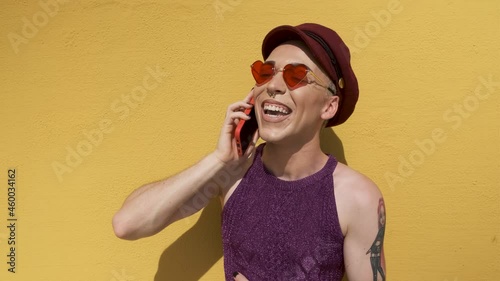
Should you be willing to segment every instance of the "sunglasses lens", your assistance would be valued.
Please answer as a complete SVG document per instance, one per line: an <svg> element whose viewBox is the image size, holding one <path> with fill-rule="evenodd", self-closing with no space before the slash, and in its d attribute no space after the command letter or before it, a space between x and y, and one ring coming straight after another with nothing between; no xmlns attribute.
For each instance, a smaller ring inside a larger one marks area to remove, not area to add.
<svg viewBox="0 0 500 281"><path fill-rule="evenodd" d="M269 63L264 63L261 61L257 61L252 64L251 70L252 68L252 74L257 84L262 84L270 80L274 75L274 65Z"/></svg>
<svg viewBox="0 0 500 281"><path fill-rule="evenodd" d="M288 87L292 88L296 88L307 84L306 76L308 71L308 69L305 65L299 64L296 65L290 64L284 67L283 72L283 78ZM275 74L274 64L269 62L256 61L252 64L251 68L252 74L257 84L260 85L265 83L272 79Z"/></svg>
<svg viewBox="0 0 500 281"><path fill-rule="evenodd" d="M283 73L283 77L285 81L285 82L290 88L294 88L306 85L307 83L306 79L305 78L307 74L308 68L304 65L287 65L284 70Z"/></svg>

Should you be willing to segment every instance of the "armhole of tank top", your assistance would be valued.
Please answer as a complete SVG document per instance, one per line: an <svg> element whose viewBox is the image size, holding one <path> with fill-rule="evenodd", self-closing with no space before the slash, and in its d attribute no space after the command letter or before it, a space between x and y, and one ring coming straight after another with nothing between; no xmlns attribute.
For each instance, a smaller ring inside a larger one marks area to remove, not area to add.
<svg viewBox="0 0 500 281"><path fill-rule="evenodd" d="M339 214L337 206L337 199L335 195L335 181L334 174L335 170L337 167L338 162L335 158L335 162L334 166L332 170L331 179L332 179L331 188L329 193L330 195L329 197L331 201L331 210L335 211L335 217L333 220L329 220L333 223L332 227L338 230L336 234L334 235L339 236L344 242L344 235L342 231L342 226L341 226ZM333 157L335 156L330 156Z"/></svg>

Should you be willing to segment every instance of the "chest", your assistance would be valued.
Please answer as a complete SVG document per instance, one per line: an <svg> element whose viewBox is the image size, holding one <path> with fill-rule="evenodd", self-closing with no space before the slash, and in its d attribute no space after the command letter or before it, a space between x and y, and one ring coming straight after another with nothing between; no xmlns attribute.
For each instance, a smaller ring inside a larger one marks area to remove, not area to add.
<svg viewBox="0 0 500 281"><path fill-rule="evenodd" d="M285 280L309 280L311 276L317 276L326 269L342 268L343 242L342 236L335 224L336 215L331 207L332 199L320 191L321 187L311 187L309 192L291 192L262 189L253 185L243 185L238 187L233 196L226 206L227 208L223 214L223 242L225 257L238 268L246 268L258 277L259 272L267 274L275 273L282 278L286 274L292 274Z"/></svg>

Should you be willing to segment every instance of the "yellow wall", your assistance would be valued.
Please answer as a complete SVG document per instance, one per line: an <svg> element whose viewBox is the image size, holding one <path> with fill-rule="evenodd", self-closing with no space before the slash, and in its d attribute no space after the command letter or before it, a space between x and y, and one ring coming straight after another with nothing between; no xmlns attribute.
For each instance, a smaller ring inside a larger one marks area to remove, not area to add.
<svg viewBox="0 0 500 281"><path fill-rule="evenodd" d="M129 193L142 184L171 175L189 166L214 148L226 106L244 96L252 85L249 64L260 57L260 43L267 31L276 25L318 22L338 30L353 51L353 64L360 83L360 100L352 119L334 130L344 148L329 148L344 154L349 165L371 177L382 189L389 212L386 247L389 280L438 280L439 281L500 280L500 67L500 2L496 0L466 1L405 1L251 1L247 0L165 1L62 0L44 9L43 3L55 0L29 1L2 0L0 7L0 105L0 280L100 280L104 281L177 280L222 280L222 255L217 204L212 204L203 212L175 224L154 237L132 242L115 239L110 219ZM16 168L16 274L8 273L7 180L9 168ZM333 140L330 130L324 139Z"/></svg>

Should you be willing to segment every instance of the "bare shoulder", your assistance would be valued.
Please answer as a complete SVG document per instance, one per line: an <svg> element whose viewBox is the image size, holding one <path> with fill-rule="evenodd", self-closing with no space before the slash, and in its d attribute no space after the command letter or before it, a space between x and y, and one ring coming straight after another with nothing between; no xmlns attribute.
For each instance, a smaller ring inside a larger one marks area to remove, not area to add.
<svg viewBox="0 0 500 281"><path fill-rule="evenodd" d="M357 171L342 163L338 163L338 164L333 174L335 189L340 192L343 196L347 196L351 199L356 199L356 201L361 201L365 199L369 199L373 196L377 197L377 200L381 196L381 192L375 183L369 178L363 174Z"/></svg>
<svg viewBox="0 0 500 281"><path fill-rule="evenodd" d="M336 201L337 209L343 233L346 234L348 227L352 222L360 219L360 217L377 207L382 197L382 193L376 184L368 177L342 163L339 162L333 174L334 184L334 190Z"/></svg>

